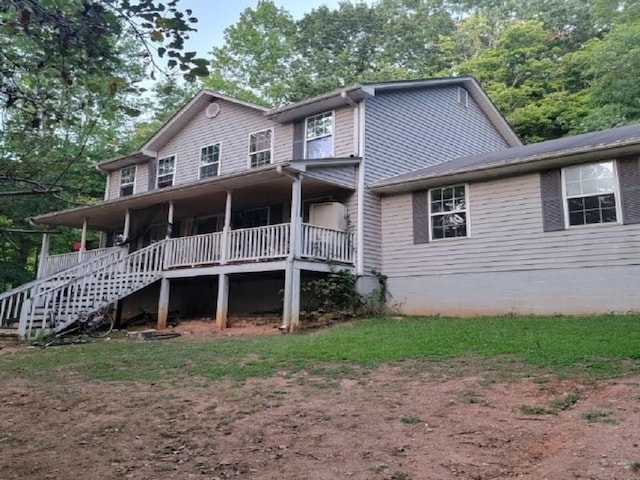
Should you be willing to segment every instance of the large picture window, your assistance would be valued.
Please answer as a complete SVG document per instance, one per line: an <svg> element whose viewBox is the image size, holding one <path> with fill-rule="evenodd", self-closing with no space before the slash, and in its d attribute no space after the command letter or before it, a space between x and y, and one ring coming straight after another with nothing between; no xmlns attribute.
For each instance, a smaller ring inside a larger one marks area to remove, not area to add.
<svg viewBox="0 0 640 480"><path fill-rule="evenodd" d="M333 132L334 120L332 111L310 117L306 119L305 139L306 151L306 158L311 159L333 157Z"/></svg>
<svg viewBox="0 0 640 480"><path fill-rule="evenodd" d="M200 165L200 179L211 177L219 176L220 158L220 143L201 148Z"/></svg>
<svg viewBox="0 0 640 480"><path fill-rule="evenodd" d="M566 167L563 171L566 214L568 226L575 226L592 224L617 222L617 203L616 198L617 194L616 177L614 162L611 161Z"/></svg>
<svg viewBox="0 0 640 480"><path fill-rule="evenodd" d="M467 185L459 185L429 190L429 211L431 239L435 240L447 238L464 237L468 236Z"/></svg>
<svg viewBox="0 0 640 480"><path fill-rule="evenodd" d="M136 166L129 166L121 169L120 174L120 197L123 197L131 195L134 193L134 189L136 172Z"/></svg>
<svg viewBox="0 0 640 480"><path fill-rule="evenodd" d="M250 167L255 168L261 166L270 164L272 156L272 130L269 129L251 134L249 140L249 151Z"/></svg>
<svg viewBox="0 0 640 480"><path fill-rule="evenodd" d="M170 156L158 160L157 182L157 187L160 188L172 186L174 181L175 167L175 156Z"/></svg>

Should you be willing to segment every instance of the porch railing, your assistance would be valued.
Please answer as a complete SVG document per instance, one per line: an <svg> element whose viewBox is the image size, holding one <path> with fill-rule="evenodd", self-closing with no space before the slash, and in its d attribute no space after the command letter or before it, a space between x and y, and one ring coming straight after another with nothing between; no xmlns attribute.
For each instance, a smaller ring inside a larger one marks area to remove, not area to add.
<svg viewBox="0 0 640 480"><path fill-rule="evenodd" d="M286 258L290 254L291 236L291 223L273 225L228 231L227 250L223 253L223 232L219 232L172 239L168 241L164 268L180 268L204 265L215 265L227 262L232 263L247 261L256 261ZM352 264L355 258L353 233L306 224L302 224L300 252L302 257L315 260Z"/></svg>
<svg viewBox="0 0 640 480"><path fill-rule="evenodd" d="M354 263L354 233L322 227L309 224L302 224L302 247L301 256L319 260L347 263Z"/></svg>
<svg viewBox="0 0 640 480"><path fill-rule="evenodd" d="M46 277L55 273L57 273L79 264L79 263L93 259L114 251L122 250L122 247L111 247L107 248L104 248L89 250L82 252L73 252L56 255L51 255L44 258L43 263L39 271L40 278Z"/></svg>
<svg viewBox="0 0 640 480"><path fill-rule="evenodd" d="M229 232L229 242L228 261L241 261L269 259L285 257L289 254L290 242L290 223L285 223L261 227L233 230Z"/></svg>
<svg viewBox="0 0 640 480"><path fill-rule="evenodd" d="M175 238L168 241L165 262L165 268L188 267L205 264L215 264L220 262L221 258L221 252L222 232L203 234L194 236Z"/></svg>

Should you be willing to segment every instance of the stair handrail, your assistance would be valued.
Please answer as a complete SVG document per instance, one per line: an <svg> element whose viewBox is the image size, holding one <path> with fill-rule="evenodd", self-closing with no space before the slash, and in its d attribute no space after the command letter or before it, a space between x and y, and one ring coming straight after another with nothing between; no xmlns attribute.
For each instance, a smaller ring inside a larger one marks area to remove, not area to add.
<svg viewBox="0 0 640 480"><path fill-rule="evenodd" d="M51 274L49 276L34 280L4 292L0 293L0 301L1 301L23 290L31 289L38 284L51 282L57 277L74 275L74 270L82 270L91 265L91 267L94 263L98 264L104 261L107 256L114 256L119 258L124 257L125 248L123 247L116 250L106 252L102 255L85 261L67 268L67 269Z"/></svg>
<svg viewBox="0 0 640 480"><path fill-rule="evenodd" d="M54 331L60 331L74 322L77 318L79 313L91 314L131 293L130 291L124 296L115 291L109 292L109 288L97 295L93 304L78 308L78 298L82 293L82 289L91 284L91 280L96 280L98 284L102 284L103 290L105 282L98 279L108 273L116 273L115 267L124 267L136 260L141 258L145 260L145 269L134 272L120 272L124 273L135 273L139 279L142 273L156 273L146 280L147 285L160 278L165 263L165 249L168 239L163 239L119 258L92 271L88 271L83 275L72 278L50 289L35 294L28 300L28 304L21 315L18 334L22 337L30 337L34 326L36 308L39 300L43 299L42 326L45 330L47 319L53 314L66 315L66 320L55 327ZM55 312L52 305L57 295L61 297L66 289L69 295L57 301L67 303L67 312ZM76 303L72 306L73 296Z"/></svg>
<svg viewBox="0 0 640 480"><path fill-rule="evenodd" d="M124 256L125 248L118 248L104 253L103 255L98 256L42 278L36 279L4 292L0 293L0 326L4 325L6 320L10 318L16 318L16 314L19 314L25 301L37 294L44 292L55 287L50 284L59 281L66 281L71 277L76 277L80 274L85 272L94 270L106 261L108 263ZM45 287L41 290L41 286Z"/></svg>

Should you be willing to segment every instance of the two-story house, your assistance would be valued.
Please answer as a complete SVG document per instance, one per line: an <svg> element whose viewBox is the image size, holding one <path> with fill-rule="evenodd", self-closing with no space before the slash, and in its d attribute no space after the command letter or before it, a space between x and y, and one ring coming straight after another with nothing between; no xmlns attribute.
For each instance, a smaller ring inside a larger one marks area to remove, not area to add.
<svg viewBox="0 0 640 480"><path fill-rule="evenodd" d="M383 270L383 213L381 195L369 188L374 182L462 157L519 146L521 142L472 77L364 84L341 89L277 109L268 109L207 90L200 91L136 152L97 164L107 177L104 201L94 205L41 215L32 220L40 225L80 227L83 232L80 252L50 257L45 236L38 280L23 290L4 294L0 315L5 325L21 315L22 335L48 325L55 316L56 330L73 321L79 313L120 300L125 316L135 314L139 305L157 305L159 328L166 325L167 311L177 309L189 316L215 316L218 327L224 328L229 312L282 311L283 327L293 329L298 325L302 282L336 268L349 268L361 276L361 288L367 290L372 270ZM85 250L87 229L103 232L101 249Z"/></svg>

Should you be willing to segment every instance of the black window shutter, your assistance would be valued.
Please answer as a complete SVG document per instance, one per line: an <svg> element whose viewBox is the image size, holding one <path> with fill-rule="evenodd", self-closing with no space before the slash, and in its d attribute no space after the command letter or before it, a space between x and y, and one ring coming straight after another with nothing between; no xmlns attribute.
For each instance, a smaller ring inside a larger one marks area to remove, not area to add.
<svg viewBox="0 0 640 480"><path fill-rule="evenodd" d="M624 224L635 224L640 223L640 163L638 157L631 157L629 158L619 159L617 163L620 188L622 219Z"/></svg>
<svg viewBox="0 0 640 480"><path fill-rule="evenodd" d="M304 159L304 133L305 120L294 123L293 144L292 159L297 160Z"/></svg>
<svg viewBox="0 0 640 480"><path fill-rule="evenodd" d="M540 173L541 197L542 201L543 229L545 232L565 230L563 197L562 195L561 174L560 169L552 169Z"/></svg>
<svg viewBox="0 0 640 480"><path fill-rule="evenodd" d="M149 191L157 189L156 188L157 165L157 159L153 159L149 161L148 168L148 189Z"/></svg>
<svg viewBox="0 0 640 480"><path fill-rule="evenodd" d="M414 244L429 243L429 230L430 226L428 196L428 191L423 191L413 192L412 197L413 221L413 236Z"/></svg>

